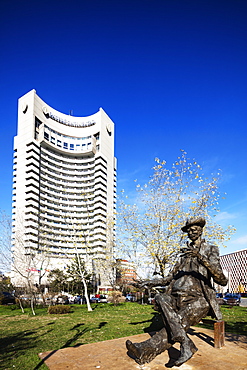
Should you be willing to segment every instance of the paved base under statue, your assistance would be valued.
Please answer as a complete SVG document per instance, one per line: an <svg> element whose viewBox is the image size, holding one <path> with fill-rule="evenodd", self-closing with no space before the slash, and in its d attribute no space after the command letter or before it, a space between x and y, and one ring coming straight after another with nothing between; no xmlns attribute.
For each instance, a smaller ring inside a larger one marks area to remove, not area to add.
<svg viewBox="0 0 247 370"><path fill-rule="evenodd" d="M191 359L179 367L172 366L172 362L179 357L179 344L175 344L175 346L159 355L151 362L142 366L137 364L133 359L128 356L125 344L125 340L129 339L134 342L139 342L150 338L149 334L142 334L133 336L89 344L83 345L76 347L70 347L58 350L39 354L39 357L44 360L50 370L91 370L95 369L106 370L132 370L136 369L149 370L164 370L168 368L184 370L234 370L247 370L247 337L239 337L233 334L226 334L225 346L220 349L215 349L213 345L213 330L194 327L190 329L189 335L196 345L198 350Z"/></svg>

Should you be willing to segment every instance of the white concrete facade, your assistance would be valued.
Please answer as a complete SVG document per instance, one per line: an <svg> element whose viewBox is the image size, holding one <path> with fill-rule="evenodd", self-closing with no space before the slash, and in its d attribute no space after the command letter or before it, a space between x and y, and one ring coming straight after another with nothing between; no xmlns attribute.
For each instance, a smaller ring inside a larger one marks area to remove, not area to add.
<svg viewBox="0 0 247 370"><path fill-rule="evenodd" d="M18 261L18 253L27 256L32 256L29 270L33 272L35 281L46 271L43 282L49 270L56 268L64 269L68 264L68 260L78 253L84 258L88 266L95 274L99 273L95 268L95 261L104 260L106 253L110 253L113 244L114 232L114 216L116 189L116 160L114 156L114 124L102 108L96 113L86 117L74 117L57 111L48 105L32 90L19 99L18 110L18 133L14 140L13 206L13 255ZM14 273L13 282L17 284L18 274ZM104 284L104 277L101 276L101 283ZM49 257L44 260L44 254Z"/></svg>
<svg viewBox="0 0 247 370"><path fill-rule="evenodd" d="M229 292L247 292L247 248L220 256L220 262L225 274L228 278L228 283L227 288Z"/></svg>

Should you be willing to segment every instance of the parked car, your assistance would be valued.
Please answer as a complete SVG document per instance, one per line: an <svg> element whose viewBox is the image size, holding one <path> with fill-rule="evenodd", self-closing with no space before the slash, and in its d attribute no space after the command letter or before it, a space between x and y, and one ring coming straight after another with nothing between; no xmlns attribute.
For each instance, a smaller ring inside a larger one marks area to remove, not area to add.
<svg viewBox="0 0 247 370"><path fill-rule="evenodd" d="M82 304L80 303L85 304L86 302L86 300L84 296L78 295L76 296L74 296L74 302L72 303L78 304Z"/></svg>
<svg viewBox="0 0 247 370"><path fill-rule="evenodd" d="M68 296L64 295L60 295L62 296L58 296L56 302L56 304L69 304L69 300Z"/></svg>
<svg viewBox="0 0 247 370"><path fill-rule="evenodd" d="M221 293L216 293L216 298L223 298L223 294Z"/></svg>
<svg viewBox="0 0 247 370"><path fill-rule="evenodd" d="M155 300L154 297L149 297L148 300L148 304L150 304L154 305L155 304Z"/></svg>
<svg viewBox="0 0 247 370"><path fill-rule="evenodd" d="M15 302L15 298L11 293L7 292L0 292L0 304L4 305L9 304L14 304Z"/></svg>
<svg viewBox="0 0 247 370"><path fill-rule="evenodd" d="M100 303L107 303L107 297L103 295L100 295L99 300Z"/></svg>
<svg viewBox="0 0 247 370"><path fill-rule="evenodd" d="M107 302L107 297L103 295L96 295L98 296L94 296L90 298L90 302L93 303L107 303L108 301Z"/></svg>
<svg viewBox="0 0 247 370"><path fill-rule="evenodd" d="M99 297L92 296L90 299L90 303L98 303L99 301Z"/></svg>
<svg viewBox="0 0 247 370"><path fill-rule="evenodd" d="M216 293L216 298L219 305L223 305L224 303L223 297L223 293Z"/></svg>
<svg viewBox="0 0 247 370"><path fill-rule="evenodd" d="M241 297L240 294L236 293L228 293L224 296L223 301L224 303L222 304L233 305L237 305L239 306L241 301Z"/></svg>

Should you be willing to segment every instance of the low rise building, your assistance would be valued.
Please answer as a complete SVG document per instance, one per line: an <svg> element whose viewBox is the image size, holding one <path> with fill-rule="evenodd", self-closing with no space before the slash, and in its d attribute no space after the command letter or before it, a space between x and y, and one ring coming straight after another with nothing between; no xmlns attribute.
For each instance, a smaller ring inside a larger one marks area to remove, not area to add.
<svg viewBox="0 0 247 370"><path fill-rule="evenodd" d="M128 261L128 260L119 259L117 260L116 277L116 284L120 286L126 286L124 287L130 286L134 283L137 278L136 268L135 267L134 263Z"/></svg>
<svg viewBox="0 0 247 370"><path fill-rule="evenodd" d="M226 288L230 292L241 292L239 293L247 292L247 249L243 249L241 250L224 255L220 256L220 262L225 274L228 278L228 284Z"/></svg>

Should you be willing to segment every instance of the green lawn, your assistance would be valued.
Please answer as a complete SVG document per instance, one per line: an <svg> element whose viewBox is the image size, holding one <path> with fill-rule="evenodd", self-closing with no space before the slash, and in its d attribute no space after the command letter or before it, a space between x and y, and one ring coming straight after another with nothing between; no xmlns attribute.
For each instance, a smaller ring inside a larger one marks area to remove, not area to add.
<svg viewBox="0 0 247 370"><path fill-rule="evenodd" d="M94 312L87 312L86 306L73 305L71 313L64 315L51 315L47 314L47 309L36 309L36 316L31 315L30 310L26 309L26 313L22 314L20 310L9 307L0 306L1 325L0 330L1 335L0 340L0 369L33 370L39 369L43 370L48 368L39 360L38 353L73 346L127 336L149 331L159 330L162 326L160 315L155 311L151 305L140 305L136 303L127 302L115 307L111 304L93 304ZM236 307L230 308L222 307L224 318L226 321L226 331L247 335L247 308L241 307Z"/></svg>

